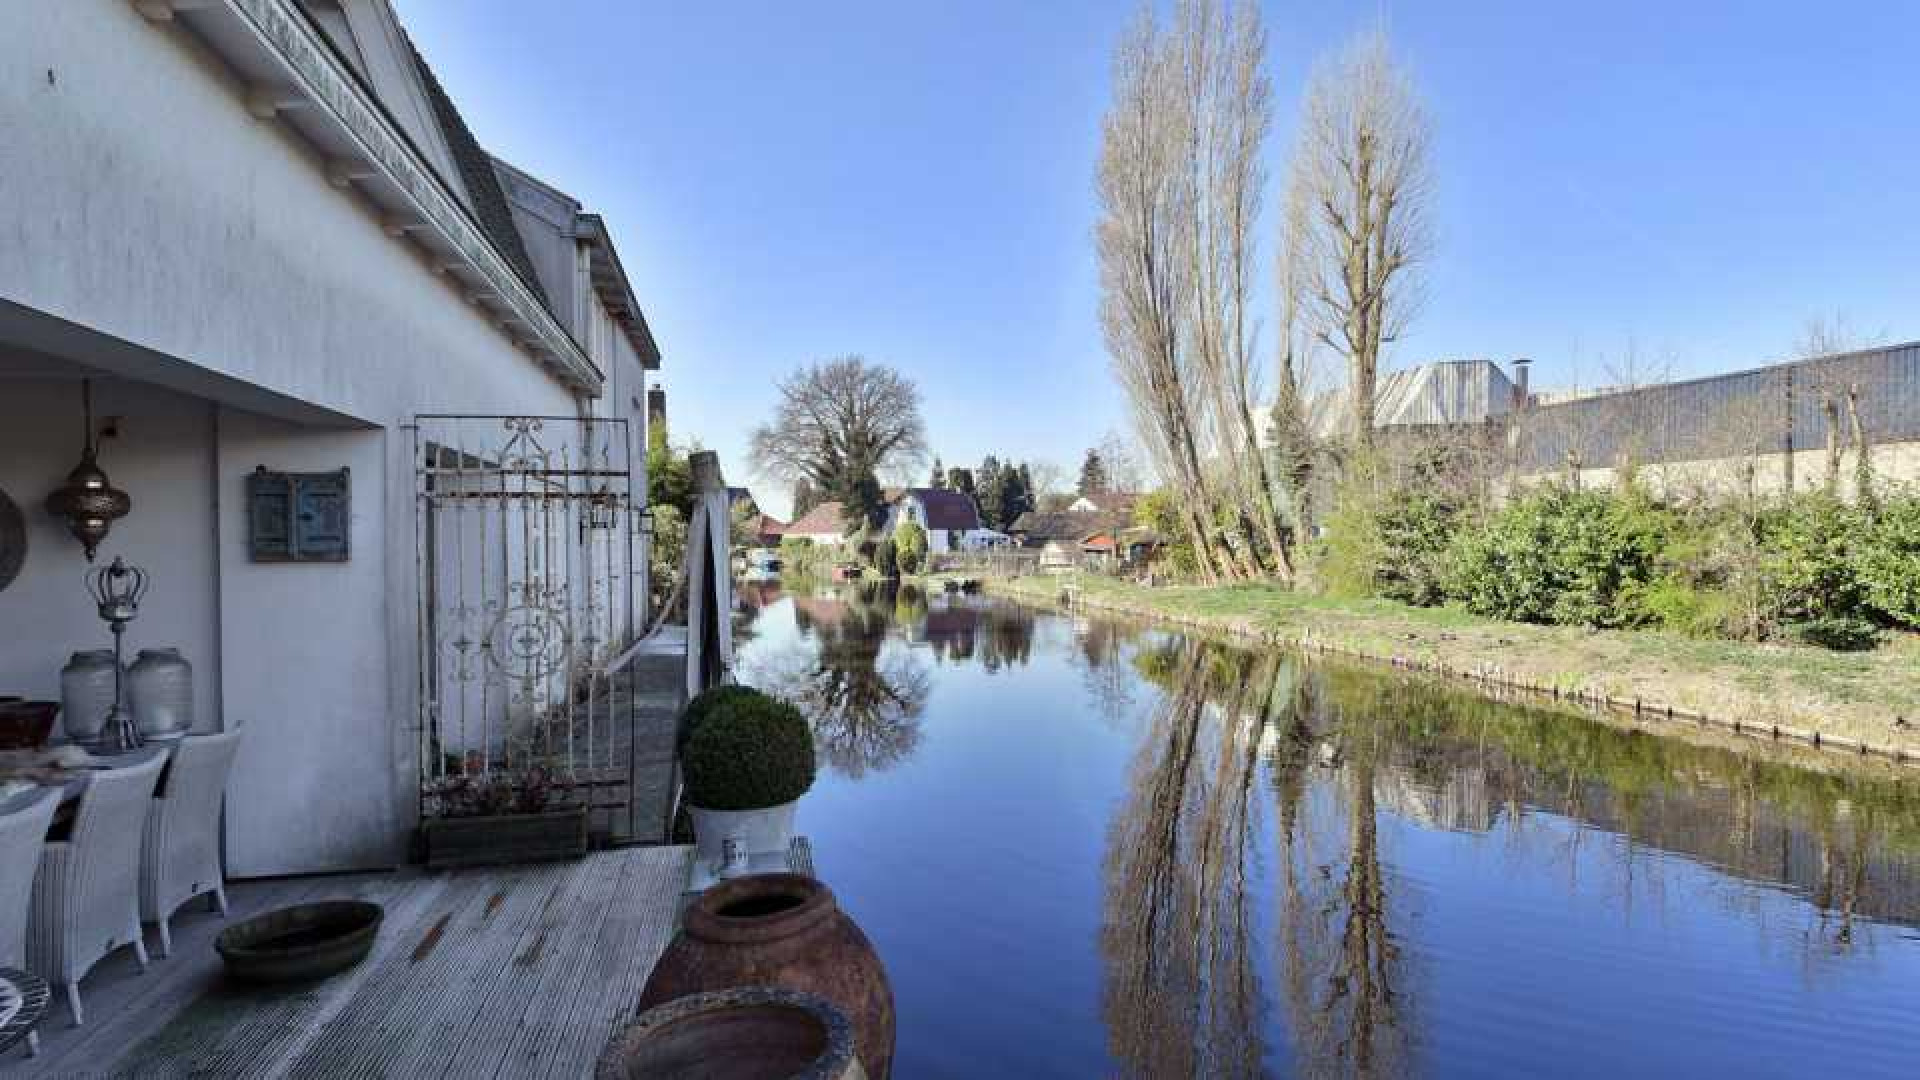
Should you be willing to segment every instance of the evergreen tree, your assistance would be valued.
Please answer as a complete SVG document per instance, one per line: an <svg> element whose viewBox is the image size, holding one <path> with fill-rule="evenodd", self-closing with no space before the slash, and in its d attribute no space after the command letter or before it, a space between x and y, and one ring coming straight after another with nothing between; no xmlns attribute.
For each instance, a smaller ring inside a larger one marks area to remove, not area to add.
<svg viewBox="0 0 1920 1080"><path fill-rule="evenodd" d="M1001 517L1004 480L1003 469L995 455L987 455L975 475L977 503L984 523L993 528L1003 528L1003 521Z"/></svg>
<svg viewBox="0 0 1920 1080"><path fill-rule="evenodd" d="M947 470L947 479L946 488L973 498L977 498L977 492L974 474L972 470L962 467L953 467Z"/></svg>
<svg viewBox="0 0 1920 1080"><path fill-rule="evenodd" d="M942 464L940 457L936 454L934 458L928 486L937 490L944 489L947 484L947 474Z"/></svg>
<svg viewBox="0 0 1920 1080"><path fill-rule="evenodd" d="M1105 494L1111 490L1106 464L1097 449L1089 449L1081 469L1077 486L1077 493L1082 496Z"/></svg>
<svg viewBox="0 0 1920 1080"><path fill-rule="evenodd" d="M884 521L886 510L883 493L873 471L847 474L843 482L828 492L829 498L842 504L843 523L848 535L876 528Z"/></svg>
<svg viewBox="0 0 1920 1080"><path fill-rule="evenodd" d="M1032 507L1026 467L1022 466L1018 468L1008 467L1001 471L996 528L1006 529L1023 513Z"/></svg>

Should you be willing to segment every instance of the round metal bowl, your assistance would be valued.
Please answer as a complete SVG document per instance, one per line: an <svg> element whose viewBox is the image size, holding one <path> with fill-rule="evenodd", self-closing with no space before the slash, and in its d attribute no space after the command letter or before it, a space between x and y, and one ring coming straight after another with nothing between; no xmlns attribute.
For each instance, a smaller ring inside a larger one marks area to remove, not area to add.
<svg viewBox="0 0 1920 1080"><path fill-rule="evenodd" d="M317 979L349 968L360 962L372 950L384 912L380 905L359 901L322 901L275 910L226 928L214 942L231 977L256 982L275 982Z"/></svg>

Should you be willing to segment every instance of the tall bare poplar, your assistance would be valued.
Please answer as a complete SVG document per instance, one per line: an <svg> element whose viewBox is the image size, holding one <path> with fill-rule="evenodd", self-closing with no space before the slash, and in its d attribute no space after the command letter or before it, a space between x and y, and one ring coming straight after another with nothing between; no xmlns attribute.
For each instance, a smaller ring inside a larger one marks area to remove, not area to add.
<svg viewBox="0 0 1920 1080"><path fill-rule="evenodd" d="M1307 405L1313 382L1310 366L1317 343L1309 315L1312 255L1308 234L1310 209L1297 174L1290 179L1284 203L1275 272L1277 325L1276 386L1270 421L1275 477L1290 504L1292 519L1303 532L1310 525L1313 513L1312 494L1316 447Z"/></svg>
<svg viewBox="0 0 1920 1080"><path fill-rule="evenodd" d="M1271 124L1271 86L1265 71L1266 36L1256 6L1225 0L1182 0L1177 10L1173 46L1180 58L1192 199L1189 204L1192 222L1186 236L1192 288L1191 350L1200 375L1212 447L1221 460L1239 536L1235 549L1250 572L1292 577L1274 498L1271 472L1260 449L1254 413L1258 390L1255 369L1257 322L1251 312L1258 245L1256 232L1267 178L1261 152ZM1265 548L1266 564L1257 557L1256 546Z"/></svg>
<svg viewBox="0 0 1920 1080"><path fill-rule="evenodd" d="M1316 71L1309 88L1292 169L1309 211L1304 239L1309 246L1308 288L1319 338L1346 361L1352 411L1348 427L1356 452L1365 458L1372 451L1375 395L1382 346L1395 340L1418 301L1411 272L1426 255L1431 242L1427 219L1431 185L1429 166L1430 123L1408 75L1394 60L1384 31L1368 31Z"/></svg>
<svg viewBox="0 0 1920 1080"><path fill-rule="evenodd" d="M1197 381L1183 354L1188 336L1188 299L1191 286L1185 231L1190 226L1193 191L1185 165L1189 134L1180 102L1179 63L1148 9L1143 9L1116 49L1113 100L1105 120L1096 182L1102 211L1095 233L1100 268L1102 330L1114 371L1129 400L1144 451L1175 495L1203 579L1239 576L1230 556L1221 550L1208 520L1208 487L1202 468Z"/></svg>

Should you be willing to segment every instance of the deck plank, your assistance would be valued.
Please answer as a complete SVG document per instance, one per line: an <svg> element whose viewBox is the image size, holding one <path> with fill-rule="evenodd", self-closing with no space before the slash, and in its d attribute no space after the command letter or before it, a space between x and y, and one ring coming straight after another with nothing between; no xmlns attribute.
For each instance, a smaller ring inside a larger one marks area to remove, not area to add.
<svg viewBox="0 0 1920 1080"><path fill-rule="evenodd" d="M575 1078L589 1076L607 1039L632 1019L645 980L679 926L683 902L681 893L692 859L691 847L634 849L634 869L627 879L624 902L610 907L594 947L588 976L568 1006L564 1030L569 1035L548 1045L544 1069L531 1063L518 1075Z"/></svg>
<svg viewBox="0 0 1920 1080"><path fill-rule="evenodd" d="M0 1080L41 1076L176 1077L584 1076L609 1035L630 1015L639 987L676 926L689 852L686 848L627 848L568 862L427 874L418 871L242 884L230 889L234 919L306 899L358 896L384 904L388 912L375 952L355 970L316 984L272 993L227 983L210 941L229 920L196 914L177 920L174 957L138 976L129 958L115 957L85 984L89 1024L77 1030L65 1027L63 1009L43 1036L45 1050L37 1060L11 1054L0 1065Z"/></svg>
<svg viewBox="0 0 1920 1080"><path fill-rule="evenodd" d="M542 930L545 938L514 959L516 974L527 976L515 988L515 997L500 1010L500 1044L496 1062L476 1060L470 1076L496 1075L516 1078L528 1075L572 1029L567 1018L572 1001L587 989L582 985L599 939L598 930L621 899L621 891L636 863L630 854L591 882L580 903L567 912L567 926Z"/></svg>

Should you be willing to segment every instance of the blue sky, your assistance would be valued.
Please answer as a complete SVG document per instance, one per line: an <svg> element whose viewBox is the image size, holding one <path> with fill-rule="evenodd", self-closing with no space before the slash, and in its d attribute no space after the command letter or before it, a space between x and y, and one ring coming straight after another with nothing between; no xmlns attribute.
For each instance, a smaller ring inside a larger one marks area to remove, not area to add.
<svg viewBox="0 0 1920 1080"><path fill-rule="evenodd" d="M540 19L513 0L398 0L403 19L483 143L605 214L663 351L674 431L720 451L730 480L751 483L777 509L786 495L748 472L746 434L770 411L773 382L806 360L854 352L900 367L921 385L931 444L952 465L990 454L1076 466L1086 447L1127 422L1098 338L1091 179L1114 39L1133 9L1121 2L549 3ZM1442 357L1535 357L1535 385L1597 384L1630 344L1681 376L1755 365L1788 353L1809 317L1839 315L1869 338L1920 339L1920 86L1911 74L1920 3L1407 2L1266 4L1276 108L1271 170L1280 176L1306 74L1315 58L1383 16L1427 98L1435 121L1437 253L1424 272L1426 304L1388 366Z"/></svg>

